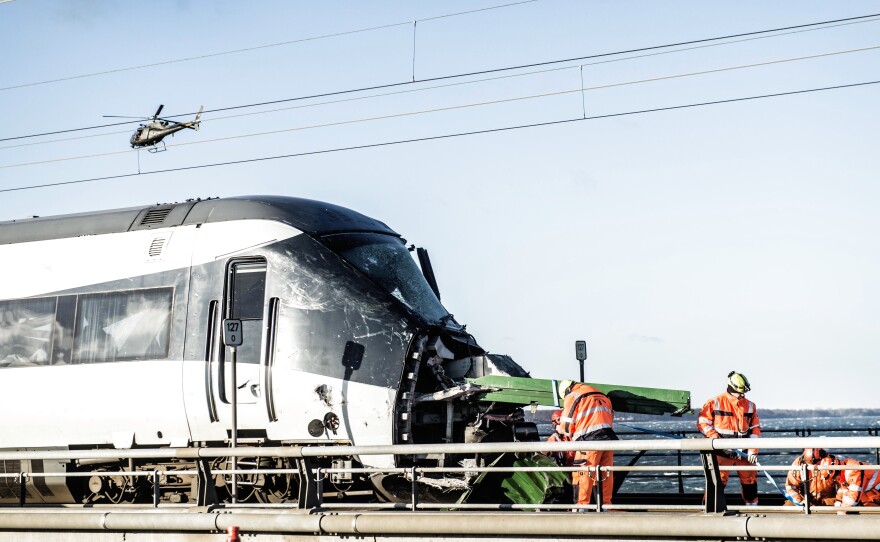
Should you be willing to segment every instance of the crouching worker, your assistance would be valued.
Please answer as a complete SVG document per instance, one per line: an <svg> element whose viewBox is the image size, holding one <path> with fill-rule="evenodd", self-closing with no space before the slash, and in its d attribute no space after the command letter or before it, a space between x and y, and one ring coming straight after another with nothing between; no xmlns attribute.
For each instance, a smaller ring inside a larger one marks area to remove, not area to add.
<svg viewBox="0 0 880 542"><path fill-rule="evenodd" d="M743 374L733 371L728 374L727 390L705 403L698 417L697 427L706 438L751 438L760 437L761 427L755 404L744 397L750 390L749 380ZM741 470L736 471L741 483L743 500L746 505L758 505L757 470ZM737 450L728 450L717 458L719 466L746 466L758 464L758 449L748 449L747 460L741 457ZM720 471L721 484L726 486L731 471Z"/></svg>
<svg viewBox="0 0 880 542"><path fill-rule="evenodd" d="M563 435L574 441L598 441L619 440L612 427L614 414L610 399L598 389L583 383L564 380L559 383L559 395L564 398L560 427ZM573 472L574 498L578 505L590 504L592 491L596 483L595 474L589 471ZM613 450L599 451L589 450L575 452L574 465L580 467L613 466ZM613 472L605 470L602 474L602 504L611 504L613 490Z"/></svg>
<svg viewBox="0 0 880 542"><path fill-rule="evenodd" d="M880 506L880 470L867 470L847 469L839 471L837 498L835 505L841 507L866 506ZM870 464L851 459L845 459L839 463L845 467L861 466Z"/></svg>
<svg viewBox="0 0 880 542"><path fill-rule="evenodd" d="M793 469L787 475L785 489L786 495L790 500L786 501L785 505L803 504L806 499L812 505L834 506L836 502L838 470L807 470L807 476L809 491L808 495L804 494L803 465L821 467L838 465L839 461L834 455L830 454L824 449L806 448L801 455L796 458L792 464Z"/></svg>
<svg viewBox="0 0 880 542"><path fill-rule="evenodd" d="M560 419L562 414L562 410L555 410L551 416L551 421L553 432L547 437L546 442L568 442L571 440L562 433ZM566 481L561 489L561 495L556 495L552 502L556 504L572 504L572 473L566 472ZM561 467L570 467L574 465L575 451L566 451L564 452L547 452L544 454L551 458Z"/></svg>
<svg viewBox="0 0 880 542"><path fill-rule="evenodd" d="M569 442L570 440L562 431L560 421L562 410L555 410L551 415L551 421L553 432L547 437L546 442ZM575 453L574 451L566 451L564 452L549 452L545 454L555 460L559 466L569 467L573 465Z"/></svg>

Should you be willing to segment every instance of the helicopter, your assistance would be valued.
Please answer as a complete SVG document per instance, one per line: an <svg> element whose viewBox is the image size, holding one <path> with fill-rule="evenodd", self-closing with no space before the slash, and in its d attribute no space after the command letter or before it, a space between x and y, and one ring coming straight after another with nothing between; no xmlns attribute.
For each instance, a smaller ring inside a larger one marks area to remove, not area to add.
<svg viewBox="0 0 880 542"><path fill-rule="evenodd" d="M195 130L199 129L201 115L205 106L201 107L192 122L182 123L158 117L165 105L161 104L152 117L137 117L110 115L104 115L104 117L121 118L139 118L150 122L140 125L135 131L130 140L131 147L134 148L146 147L149 152L160 152L165 150L164 137L187 128ZM162 143L162 148L157 147L159 143Z"/></svg>

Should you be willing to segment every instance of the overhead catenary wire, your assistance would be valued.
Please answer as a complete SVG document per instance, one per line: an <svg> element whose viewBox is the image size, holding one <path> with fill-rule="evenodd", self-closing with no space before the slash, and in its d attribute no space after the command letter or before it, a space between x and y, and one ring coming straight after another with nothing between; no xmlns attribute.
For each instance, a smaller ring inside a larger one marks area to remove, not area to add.
<svg viewBox="0 0 880 542"><path fill-rule="evenodd" d="M775 60L676 74L585 87L581 86L577 88L487 101L392 114L337 121L333 122L229 136L167 145L169 147L178 147L196 145L313 129L369 122L477 107L557 96L638 84L744 69L832 56L880 49L880 44L867 47ZM0 165L0 169L4 169L80 159L102 157L137 152L137 150L125 150L75 156L14 164ZM584 119L586 114L584 109Z"/></svg>
<svg viewBox="0 0 880 542"><path fill-rule="evenodd" d="M393 23L310 37L232 50L163 61L71 76L4 87L0 87L0 92L5 91L93 77L166 65L205 59L301 43L326 39L402 26L412 24L411 20L402 22ZM436 16L418 19L422 21L427 21L453 17L536 2L539 0L523 0L516 2Z"/></svg>
<svg viewBox="0 0 880 542"><path fill-rule="evenodd" d="M595 120L708 106L826 91L860 87L880 84L880 80L875 80L856 83L735 98L624 112L599 115L584 118L579 116L574 118L456 133L350 146L288 154L171 168L146 172L113 175L68 181L37 184L0 189L0 193L4 193L95 182L107 180L116 180L147 175L155 175L176 172L261 162L265 161L310 156L340 152L377 148L403 144L449 139L459 137L497 133L522 129L553 126L591 120Z"/></svg>
<svg viewBox="0 0 880 542"><path fill-rule="evenodd" d="M746 38L719 43L712 43L676 49L669 51L662 51L585 63L572 66L557 67L546 69L450 83L411 89L406 89L367 95L344 98L313 103L268 109L247 113L240 113L211 118L201 121L205 123L213 123L217 121L250 116L263 115L284 111L358 101L403 94L422 92L439 89L495 81L512 78L524 77L574 69L580 69L580 78L583 86L583 68L597 65L627 61L656 56L729 45L751 41L775 38L788 35L825 30L831 28L871 22L880 22L880 18L840 23L835 25L791 31L767 36L765 35ZM123 130L90 135L86 135L20 144L0 146L0 150L69 141L113 135L131 132L127 130ZM124 122L119 124L130 124L130 122ZM184 115L174 115L178 117ZM584 117L586 112L584 108Z"/></svg>
<svg viewBox="0 0 880 542"><path fill-rule="evenodd" d="M261 102L205 110L204 113L211 113L271 105L282 103L371 91L459 78L531 68L627 54L710 42L798 29L802 29L838 23L859 21L870 22L880 17L880 13L869 15L756 31L646 47L569 58L483 70L475 72L461 73L422 79L334 91ZM132 124L134 121L127 121L46 132L0 138L0 142L110 127ZM167 116L167 119L194 115L194 112Z"/></svg>

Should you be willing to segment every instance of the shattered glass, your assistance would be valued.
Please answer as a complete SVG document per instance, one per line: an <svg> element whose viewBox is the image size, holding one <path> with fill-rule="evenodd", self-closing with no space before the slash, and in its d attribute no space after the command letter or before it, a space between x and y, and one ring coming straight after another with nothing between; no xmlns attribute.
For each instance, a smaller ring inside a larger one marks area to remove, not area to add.
<svg viewBox="0 0 880 542"><path fill-rule="evenodd" d="M333 235L322 238L322 242L387 292L415 312L430 322L438 323L449 314L439 301L401 239L388 235L359 233Z"/></svg>

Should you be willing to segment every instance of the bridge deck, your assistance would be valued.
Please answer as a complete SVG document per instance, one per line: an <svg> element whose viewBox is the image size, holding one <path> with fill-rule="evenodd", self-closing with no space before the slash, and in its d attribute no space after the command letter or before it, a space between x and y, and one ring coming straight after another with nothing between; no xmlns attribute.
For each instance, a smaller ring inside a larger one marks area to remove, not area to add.
<svg viewBox="0 0 880 542"><path fill-rule="evenodd" d="M876 540L880 531L880 514L864 513L858 515L765 513L716 515L690 512L626 512L584 513L533 511L464 512L356 511L313 511L266 509L179 509L175 510L38 508L23 509L0 509L0 541L33 542L57 541L72 542L221 542L226 540L226 530L231 526L239 527L243 540L254 542L297 541L302 540L330 542L366 539L377 541L486 541L499 539L514 542L539 539L568 540L663 541L756 540L774 541L821 540Z"/></svg>

